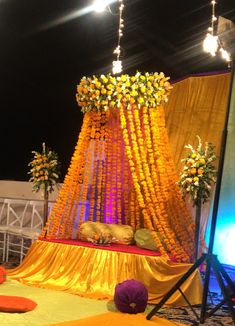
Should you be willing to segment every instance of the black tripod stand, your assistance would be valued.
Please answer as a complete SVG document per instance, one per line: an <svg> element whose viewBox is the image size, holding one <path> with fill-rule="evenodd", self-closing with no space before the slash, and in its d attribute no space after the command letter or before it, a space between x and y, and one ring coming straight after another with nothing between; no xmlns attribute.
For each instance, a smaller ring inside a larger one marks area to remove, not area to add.
<svg viewBox="0 0 235 326"><path fill-rule="evenodd" d="M234 284L225 270L218 260L216 255L213 254L213 248L215 233L221 185L224 162L227 137L227 130L231 103L232 90L235 89L235 85L234 62L232 62L231 75L229 94L229 99L226 114L224 128L221 143L220 157L218 169L217 179L212 216L211 229L209 243L208 253L201 256L188 271L162 299L152 310L146 317L149 320L166 302L178 289L186 301L189 305L197 319L200 320L200 323L204 323L206 319L214 314L223 304L227 304L229 312L235 326L235 309L234 307L235 303L233 299L235 298L235 284ZM180 288L180 287L188 278L204 261L206 264L206 269L201 310L200 316L198 316L190 303ZM213 271L217 280L224 298L218 305L209 311L207 311L207 300L209 288L209 284L211 269Z"/></svg>

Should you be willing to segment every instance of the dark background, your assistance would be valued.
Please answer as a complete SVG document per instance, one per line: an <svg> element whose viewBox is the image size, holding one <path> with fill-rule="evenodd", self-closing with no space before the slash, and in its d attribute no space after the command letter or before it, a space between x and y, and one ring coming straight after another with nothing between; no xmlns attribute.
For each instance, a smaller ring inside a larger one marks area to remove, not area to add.
<svg viewBox="0 0 235 326"><path fill-rule="evenodd" d="M111 71L111 66L114 59L113 51L117 44L117 35L118 17L107 12L98 15L92 12L79 16L80 10L90 5L93 1L71 0L0 0L0 108L1 112L0 127L0 179L21 180L28 180L27 172L32 150L41 150L41 145L44 141L48 146L58 152L62 167L62 180L67 169L76 144L83 117L76 102L76 86L84 75L107 73ZM124 17L125 21L124 36L121 44L124 49L124 72L131 74L137 71L163 72L174 80L193 73L204 72L227 69L226 65L219 57L213 58L202 51L202 42L210 25L211 13L211 1L191 0L125 0ZM218 0L216 7L216 16L221 15L235 22L235 1ZM113 12L117 12L117 4L110 5ZM72 15L77 16L69 20Z"/></svg>

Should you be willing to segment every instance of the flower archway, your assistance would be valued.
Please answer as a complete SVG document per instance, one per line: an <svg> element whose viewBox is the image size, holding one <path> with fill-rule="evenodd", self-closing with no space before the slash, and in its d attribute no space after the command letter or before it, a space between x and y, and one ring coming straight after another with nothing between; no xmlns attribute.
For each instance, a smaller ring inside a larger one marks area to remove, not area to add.
<svg viewBox="0 0 235 326"><path fill-rule="evenodd" d="M146 227L152 231L152 235L162 255L172 253L178 262L188 262L192 260L194 249L194 223L181 196L174 165L171 157L169 143L166 129L163 105L171 88L170 83L163 73L143 74L138 73L134 76L124 75L116 77L110 75L90 78L83 78L78 88L77 100L84 113L84 120L75 151L61 190L41 236L48 238L76 238L81 224L84 220L98 221L106 223L129 224L135 229Z"/></svg>

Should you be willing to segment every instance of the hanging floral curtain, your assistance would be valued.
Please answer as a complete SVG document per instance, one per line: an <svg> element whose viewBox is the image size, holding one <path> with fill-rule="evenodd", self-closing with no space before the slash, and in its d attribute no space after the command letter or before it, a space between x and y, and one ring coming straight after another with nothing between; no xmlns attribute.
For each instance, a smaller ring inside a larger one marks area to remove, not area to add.
<svg viewBox="0 0 235 326"><path fill-rule="evenodd" d="M166 100L171 86L163 73L157 74L143 74L138 73L134 76L123 75L119 77L106 76L83 78L78 88L78 102L85 114L82 128L68 172L47 224L41 236L49 238L76 238L81 224L84 220L98 221L106 223L129 224L135 229L142 227L150 229L160 252L164 255L171 252L177 260L187 262L191 260L193 254L194 238L194 224L181 195L177 182L177 177L171 156L165 124L164 111L162 105Z"/></svg>

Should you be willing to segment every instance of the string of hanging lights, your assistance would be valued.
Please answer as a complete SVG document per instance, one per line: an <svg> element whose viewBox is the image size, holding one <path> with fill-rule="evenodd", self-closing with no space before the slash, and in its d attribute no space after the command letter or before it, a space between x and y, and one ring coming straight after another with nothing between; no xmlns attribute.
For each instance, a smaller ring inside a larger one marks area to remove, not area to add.
<svg viewBox="0 0 235 326"><path fill-rule="evenodd" d="M221 44L218 36L216 35L215 30L215 24L217 20L217 18L215 15L215 9L216 1L214 0L211 1L212 8L211 25L208 29L208 32L203 42L203 48L206 53L210 53L213 57L214 56L218 53L218 50L221 54L222 58L228 62L232 61L231 60L231 57L227 50L224 49Z"/></svg>
<svg viewBox="0 0 235 326"><path fill-rule="evenodd" d="M116 1L119 3L118 14L119 18L118 33L118 37L117 46L112 53L116 54L116 58L117 59L112 62L112 71L114 75L117 74L121 73L123 69L122 65L122 61L120 60L121 52L121 48L120 44L121 42L121 38L123 35L124 22L123 15L124 4L124 0L96 0L93 5L93 10L99 13L103 12L106 8L109 8L109 11L112 13L109 7L109 4Z"/></svg>
<svg viewBox="0 0 235 326"><path fill-rule="evenodd" d="M113 66L112 70L113 74L117 74L122 72L122 62L120 59L121 52L121 48L120 43L122 35L123 37L124 20L122 16L124 7L123 0L119 0L119 20L118 37L118 41L117 46L114 51L113 53L117 55L116 60L113 61Z"/></svg>

